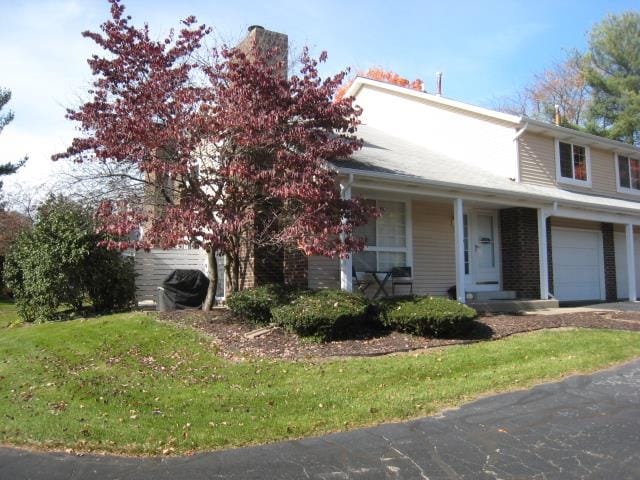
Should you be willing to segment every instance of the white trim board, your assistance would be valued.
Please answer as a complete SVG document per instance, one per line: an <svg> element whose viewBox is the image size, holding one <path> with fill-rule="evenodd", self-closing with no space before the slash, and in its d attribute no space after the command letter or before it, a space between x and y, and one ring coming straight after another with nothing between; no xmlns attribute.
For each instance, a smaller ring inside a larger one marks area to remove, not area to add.
<svg viewBox="0 0 640 480"><path fill-rule="evenodd" d="M336 168L337 173L344 175L353 175L358 178L353 184L359 187L407 193L414 193L420 195L442 196L449 199L462 198L515 206L530 206L531 208L546 207L559 204L571 206L565 208L577 208L623 215L640 215L640 204L632 200L614 199L607 197L601 197L601 201L614 200L626 204L621 206L611 205L602 206L597 201L599 197L578 193L591 201L558 197L552 194L557 190L558 194L575 194L577 193L555 188L544 187L547 192L540 192L514 191L485 187L470 186L426 179L403 174L394 174L347 168ZM519 188L523 188L523 184L514 183ZM386 183L387 187L380 187L380 183ZM528 187L536 188L535 184ZM426 193L425 188L429 189Z"/></svg>
<svg viewBox="0 0 640 480"><path fill-rule="evenodd" d="M623 214L609 213L603 213L574 208L558 207L559 208L543 209L544 214L551 217L556 217L581 220L619 224L632 224L637 226L640 225L640 217L636 216L628 216Z"/></svg>

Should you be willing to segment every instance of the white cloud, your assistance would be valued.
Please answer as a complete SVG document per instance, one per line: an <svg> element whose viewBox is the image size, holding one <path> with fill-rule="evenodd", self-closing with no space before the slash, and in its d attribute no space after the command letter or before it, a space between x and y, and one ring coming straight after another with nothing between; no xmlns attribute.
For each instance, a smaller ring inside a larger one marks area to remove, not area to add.
<svg viewBox="0 0 640 480"><path fill-rule="evenodd" d="M60 131L48 134L36 133L14 129L9 126L2 133L0 137L0 151L2 155L2 162L10 161L14 162L28 154L29 160L16 174L2 178L7 192L19 187L25 189L39 187L44 184L50 185L53 181L56 174L60 172L62 166L60 162L54 162L50 159L52 154L65 150L71 139L71 128L68 132Z"/></svg>

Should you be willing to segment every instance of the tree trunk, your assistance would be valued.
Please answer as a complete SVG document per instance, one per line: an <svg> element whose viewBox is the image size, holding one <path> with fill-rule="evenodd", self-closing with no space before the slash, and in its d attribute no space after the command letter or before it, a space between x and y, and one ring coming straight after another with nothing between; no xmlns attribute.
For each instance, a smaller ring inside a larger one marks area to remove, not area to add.
<svg viewBox="0 0 640 480"><path fill-rule="evenodd" d="M206 297L202 307L203 310L207 311L211 309L215 302L215 295L217 290L218 282L218 267L214 249L209 249L207 252L207 257L208 271L210 278L209 284Z"/></svg>
<svg viewBox="0 0 640 480"><path fill-rule="evenodd" d="M232 291L237 293L240 289L240 260L237 254L231 255L232 261Z"/></svg>

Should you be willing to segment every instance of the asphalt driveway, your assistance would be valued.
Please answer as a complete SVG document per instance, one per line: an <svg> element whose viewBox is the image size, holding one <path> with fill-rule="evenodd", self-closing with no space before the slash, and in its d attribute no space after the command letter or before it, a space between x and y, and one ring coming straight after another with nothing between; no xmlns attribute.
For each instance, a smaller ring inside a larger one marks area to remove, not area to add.
<svg viewBox="0 0 640 480"><path fill-rule="evenodd" d="M372 479L574 479L582 478L640 479L640 359L619 367L592 375L575 376L561 382L542 385L529 390L485 398L435 417L330 435L318 438L177 458L148 458L144 459L35 453L11 449L0 449L0 479L14 480L127 479Z"/></svg>

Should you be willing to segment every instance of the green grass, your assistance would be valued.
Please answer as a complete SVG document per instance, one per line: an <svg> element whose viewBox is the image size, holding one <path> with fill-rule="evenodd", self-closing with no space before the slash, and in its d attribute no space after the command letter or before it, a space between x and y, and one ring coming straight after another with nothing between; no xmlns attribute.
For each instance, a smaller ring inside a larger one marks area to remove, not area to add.
<svg viewBox="0 0 640 480"><path fill-rule="evenodd" d="M5 298L0 298L0 329L6 328L12 325L21 322L16 312L14 304L12 300Z"/></svg>
<svg viewBox="0 0 640 480"><path fill-rule="evenodd" d="M320 362L252 361L232 363L218 357L209 339L190 329L171 326L141 314L121 314L95 319L43 324L0 330L0 442L49 448L67 448L137 454L177 453L260 443L346 429L388 421L416 417L462 403L483 394L523 387L576 372L592 371L640 355L640 334L630 332L590 330L543 331L496 341L433 350L417 354Z"/></svg>

